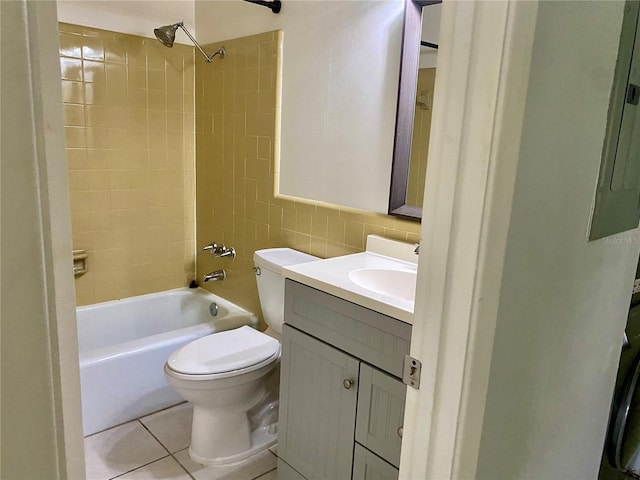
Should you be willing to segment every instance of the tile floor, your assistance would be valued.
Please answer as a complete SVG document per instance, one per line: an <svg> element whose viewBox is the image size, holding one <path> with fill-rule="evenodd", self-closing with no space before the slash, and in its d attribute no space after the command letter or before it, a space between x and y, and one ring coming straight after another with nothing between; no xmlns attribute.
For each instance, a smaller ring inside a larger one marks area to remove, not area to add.
<svg viewBox="0 0 640 480"><path fill-rule="evenodd" d="M150 480L154 479L173 480L277 480L276 467L277 460L275 448L260 453L239 464L231 466L203 466L191 460L188 454L188 448L191 426L192 407L187 402L167 409L86 437L85 442L86 476L87 480L108 480L116 478L123 480Z"/></svg>

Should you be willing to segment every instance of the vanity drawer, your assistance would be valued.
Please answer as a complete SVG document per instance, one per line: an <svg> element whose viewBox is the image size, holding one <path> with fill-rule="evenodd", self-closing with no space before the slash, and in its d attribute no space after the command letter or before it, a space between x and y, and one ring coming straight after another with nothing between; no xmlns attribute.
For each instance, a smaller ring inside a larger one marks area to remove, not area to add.
<svg viewBox="0 0 640 480"><path fill-rule="evenodd" d="M399 467L406 392L406 385L399 380L361 362L360 370L355 440L362 445L395 466Z"/></svg>
<svg viewBox="0 0 640 480"><path fill-rule="evenodd" d="M409 354L411 334L411 325L291 280L287 278L285 286L285 322L307 333L355 356L397 377L402 377L404 356Z"/></svg>
<svg viewBox="0 0 640 480"><path fill-rule="evenodd" d="M397 480L399 477L399 470L366 449L356 443L354 453L354 465L352 479L355 480Z"/></svg>

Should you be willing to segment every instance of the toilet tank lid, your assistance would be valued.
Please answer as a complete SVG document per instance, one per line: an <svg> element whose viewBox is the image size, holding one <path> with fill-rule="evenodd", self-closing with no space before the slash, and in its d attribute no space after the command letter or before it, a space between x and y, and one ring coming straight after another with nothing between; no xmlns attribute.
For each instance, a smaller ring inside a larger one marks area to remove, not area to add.
<svg viewBox="0 0 640 480"><path fill-rule="evenodd" d="M255 265L275 272L281 275L283 267L320 260L320 258L289 248L272 248L268 249L258 250L254 252L254 261Z"/></svg>

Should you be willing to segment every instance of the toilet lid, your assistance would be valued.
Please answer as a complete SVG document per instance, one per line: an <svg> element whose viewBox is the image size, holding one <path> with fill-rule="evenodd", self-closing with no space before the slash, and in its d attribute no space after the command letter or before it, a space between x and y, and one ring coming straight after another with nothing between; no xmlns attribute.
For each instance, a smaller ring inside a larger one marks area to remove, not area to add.
<svg viewBox="0 0 640 480"><path fill-rule="evenodd" d="M252 366L265 360L277 354L280 347L279 342L273 338L258 331L248 326L244 326L233 330L225 331L205 336L182 347L171 354L167 362L170 369L183 374L214 374L227 372Z"/></svg>

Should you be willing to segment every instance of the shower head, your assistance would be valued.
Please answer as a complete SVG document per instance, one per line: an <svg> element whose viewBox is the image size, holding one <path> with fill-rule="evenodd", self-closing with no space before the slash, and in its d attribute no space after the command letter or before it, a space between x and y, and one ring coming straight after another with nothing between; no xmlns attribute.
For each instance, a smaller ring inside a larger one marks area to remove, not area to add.
<svg viewBox="0 0 640 480"><path fill-rule="evenodd" d="M176 31L179 27L183 27L183 22L179 22L171 25L164 26L154 29L154 33L157 39L164 45L169 48L172 48L175 40L175 35Z"/></svg>
<svg viewBox="0 0 640 480"><path fill-rule="evenodd" d="M226 52L224 47L222 47L218 50L210 55L205 52L196 40L184 26L184 22L183 21L170 25L164 26L154 29L154 33L157 39L164 45L169 48L172 47L175 40L176 29L181 28L198 49L205 57L207 62L211 63L213 59L217 54L223 59Z"/></svg>

